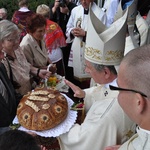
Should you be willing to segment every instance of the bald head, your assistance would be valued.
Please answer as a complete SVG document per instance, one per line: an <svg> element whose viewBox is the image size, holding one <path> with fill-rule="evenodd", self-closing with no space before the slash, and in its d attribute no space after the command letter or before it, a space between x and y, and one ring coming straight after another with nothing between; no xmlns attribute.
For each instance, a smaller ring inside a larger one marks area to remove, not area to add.
<svg viewBox="0 0 150 150"><path fill-rule="evenodd" d="M125 80L129 88L134 89L141 91L143 91L149 98L150 96L150 77L150 45L146 45L148 46L141 47L137 49L135 49L129 52L124 58L121 63L119 72L123 74L124 78L123 80Z"/></svg>

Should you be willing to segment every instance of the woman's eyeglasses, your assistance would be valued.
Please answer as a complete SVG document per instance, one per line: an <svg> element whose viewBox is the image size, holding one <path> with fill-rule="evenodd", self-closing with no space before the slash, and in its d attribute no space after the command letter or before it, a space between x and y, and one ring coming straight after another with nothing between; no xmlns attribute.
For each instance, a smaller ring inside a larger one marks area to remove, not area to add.
<svg viewBox="0 0 150 150"><path fill-rule="evenodd" d="M145 97L146 97L148 96L143 93L142 92L131 89L129 89L117 87L110 85L109 86L111 90L124 91L130 91L136 93L138 93Z"/></svg>
<svg viewBox="0 0 150 150"><path fill-rule="evenodd" d="M18 34L17 36L13 37L6 37L5 40L7 40L9 42L18 42L20 37L19 36Z"/></svg>

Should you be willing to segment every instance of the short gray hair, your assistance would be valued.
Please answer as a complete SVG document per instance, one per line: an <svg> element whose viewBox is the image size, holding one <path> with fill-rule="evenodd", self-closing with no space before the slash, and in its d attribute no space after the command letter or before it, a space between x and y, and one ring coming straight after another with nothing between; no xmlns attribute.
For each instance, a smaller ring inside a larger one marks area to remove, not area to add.
<svg viewBox="0 0 150 150"><path fill-rule="evenodd" d="M50 9L47 5L43 4L42 4L38 6L36 10L37 15L38 14L42 14L41 15L47 18L49 18L50 10Z"/></svg>
<svg viewBox="0 0 150 150"><path fill-rule="evenodd" d="M7 10L4 8L0 8L0 19L6 19L7 17Z"/></svg>
<svg viewBox="0 0 150 150"><path fill-rule="evenodd" d="M100 72L101 71L106 67L114 74L117 75L117 72L114 66L113 65L109 66L99 64L91 63L94 68L98 71Z"/></svg>
<svg viewBox="0 0 150 150"><path fill-rule="evenodd" d="M5 38L12 34L12 32L17 31L19 31L18 27L13 23L10 21L6 20L2 20L1 22L0 20L0 41L1 41Z"/></svg>

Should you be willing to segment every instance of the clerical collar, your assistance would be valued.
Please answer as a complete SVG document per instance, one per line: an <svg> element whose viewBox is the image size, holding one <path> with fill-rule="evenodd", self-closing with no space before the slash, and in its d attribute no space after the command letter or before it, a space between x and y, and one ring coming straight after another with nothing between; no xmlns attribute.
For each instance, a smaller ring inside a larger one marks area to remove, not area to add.
<svg viewBox="0 0 150 150"><path fill-rule="evenodd" d="M148 134L150 134L150 131L148 130L146 130L142 128L138 127L141 131L146 132Z"/></svg>
<svg viewBox="0 0 150 150"><path fill-rule="evenodd" d="M117 81L116 80L118 79L114 79L113 81L104 85L105 88L109 88L109 85L117 86L118 88Z"/></svg>
<svg viewBox="0 0 150 150"><path fill-rule="evenodd" d="M84 14L87 15L88 15L89 9L84 9Z"/></svg>
<svg viewBox="0 0 150 150"><path fill-rule="evenodd" d="M18 10L22 12L26 12L31 11L26 7L22 7Z"/></svg>

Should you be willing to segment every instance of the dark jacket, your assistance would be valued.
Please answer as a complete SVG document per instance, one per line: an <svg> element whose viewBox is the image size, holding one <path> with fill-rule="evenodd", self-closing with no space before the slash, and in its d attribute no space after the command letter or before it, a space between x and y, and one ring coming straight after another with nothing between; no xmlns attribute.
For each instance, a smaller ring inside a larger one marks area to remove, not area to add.
<svg viewBox="0 0 150 150"><path fill-rule="evenodd" d="M64 35L65 35L66 30L66 26L68 21L71 14L71 10L75 7L76 7L76 4L75 4L71 2L70 1L67 5L67 6L69 10L69 14L64 14L60 12L60 8L58 7L55 13L53 15L52 9L54 5L54 3L50 5L50 20L51 20L59 24L59 25L63 31Z"/></svg>
<svg viewBox="0 0 150 150"><path fill-rule="evenodd" d="M1 62L0 65L0 78L2 81L7 91L8 95L8 103L6 103L6 101L0 92L0 127L5 127L9 126L12 122L16 114L17 106L19 102L16 98L15 95L15 91L12 85L10 80L9 79L5 68L3 64Z"/></svg>

